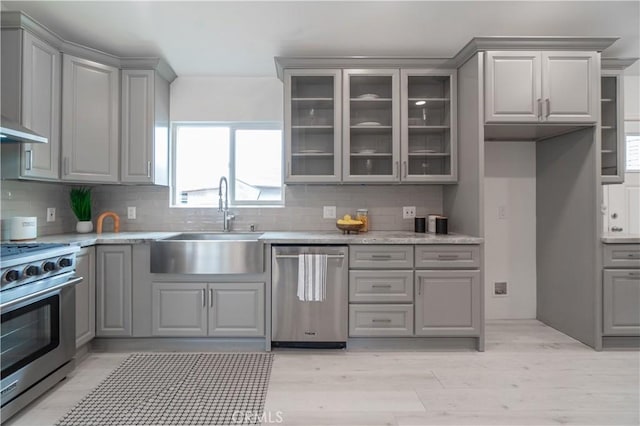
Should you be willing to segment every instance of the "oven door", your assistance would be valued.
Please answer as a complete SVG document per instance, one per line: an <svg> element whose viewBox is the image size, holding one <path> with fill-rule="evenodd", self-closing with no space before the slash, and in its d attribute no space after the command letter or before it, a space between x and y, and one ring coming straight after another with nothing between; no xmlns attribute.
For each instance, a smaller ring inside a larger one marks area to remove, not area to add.
<svg viewBox="0 0 640 426"><path fill-rule="evenodd" d="M46 282L37 284L35 293L23 295L7 302L4 291L0 307L1 323L0 333L1 405L4 406L23 392L71 360L75 353L75 285L83 279L65 274L63 276L53 277Z"/></svg>

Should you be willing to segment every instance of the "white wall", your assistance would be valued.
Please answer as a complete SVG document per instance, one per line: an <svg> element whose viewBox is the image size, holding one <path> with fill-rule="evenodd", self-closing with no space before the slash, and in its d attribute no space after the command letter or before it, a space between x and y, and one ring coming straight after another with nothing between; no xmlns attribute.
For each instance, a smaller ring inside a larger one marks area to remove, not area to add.
<svg viewBox="0 0 640 426"><path fill-rule="evenodd" d="M528 319L536 317L536 175L535 142L485 142L485 267L485 310L487 319ZM493 296L493 282L507 281L508 285L508 295L504 297ZM499 206L505 206L506 219L498 219L498 210Z"/></svg>
<svg viewBox="0 0 640 426"><path fill-rule="evenodd" d="M172 121L272 121L283 122L283 83L275 77L220 77L188 76L178 78L171 84L170 103L170 117Z"/></svg>
<svg viewBox="0 0 640 426"><path fill-rule="evenodd" d="M624 75L624 120L640 121L640 76L636 75Z"/></svg>

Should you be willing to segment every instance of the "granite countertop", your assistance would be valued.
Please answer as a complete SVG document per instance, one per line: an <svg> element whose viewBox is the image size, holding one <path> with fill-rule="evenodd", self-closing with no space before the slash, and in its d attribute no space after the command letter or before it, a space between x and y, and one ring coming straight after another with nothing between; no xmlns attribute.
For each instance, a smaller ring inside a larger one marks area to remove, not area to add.
<svg viewBox="0 0 640 426"><path fill-rule="evenodd" d="M457 234L440 235L425 233L416 233L408 231L372 231L360 234L343 234L337 231L309 231L271 232L257 233L262 235L259 239L267 243L288 244L479 244L483 243L484 239ZM94 233L82 234L75 233L44 236L24 243L58 243L85 246L90 246L98 244L137 244L170 237L180 234L182 232L121 232L98 234Z"/></svg>
<svg viewBox="0 0 640 426"><path fill-rule="evenodd" d="M640 234L613 233L602 234L601 240L603 243L614 244L629 244L640 243Z"/></svg>

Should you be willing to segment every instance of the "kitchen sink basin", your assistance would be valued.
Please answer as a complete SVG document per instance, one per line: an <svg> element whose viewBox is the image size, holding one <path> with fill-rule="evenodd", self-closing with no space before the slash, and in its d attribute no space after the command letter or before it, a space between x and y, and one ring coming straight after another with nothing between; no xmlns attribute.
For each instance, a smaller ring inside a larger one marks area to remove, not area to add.
<svg viewBox="0 0 640 426"><path fill-rule="evenodd" d="M263 234L257 233L204 233L184 233L164 239L152 241L150 249L151 255L151 273L188 274L259 274L264 272L264 243L258 239Z"/></svg>
<svg viewBox="0 0 640 426"><path fill-rule="evenodd" d="M163 241L200 241L204 240L209 241L257 241L262 234L258 233L216 233L202 232L200 233L184 233L164 239Z"/></svg>

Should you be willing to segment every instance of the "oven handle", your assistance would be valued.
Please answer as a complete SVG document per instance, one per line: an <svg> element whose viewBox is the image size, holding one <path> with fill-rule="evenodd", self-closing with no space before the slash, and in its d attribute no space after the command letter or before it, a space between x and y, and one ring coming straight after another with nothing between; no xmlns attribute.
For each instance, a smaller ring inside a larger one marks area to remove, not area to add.
<svg viewBox="0 0 640 426"><path fill-rule="evenodd" d="M83 277L78 277L68 281L24 296L13 300L4 304L0 304L0 309L4 309L6 308L25 301L63 288L69 286L78 284L83 281Z"/></svg>

